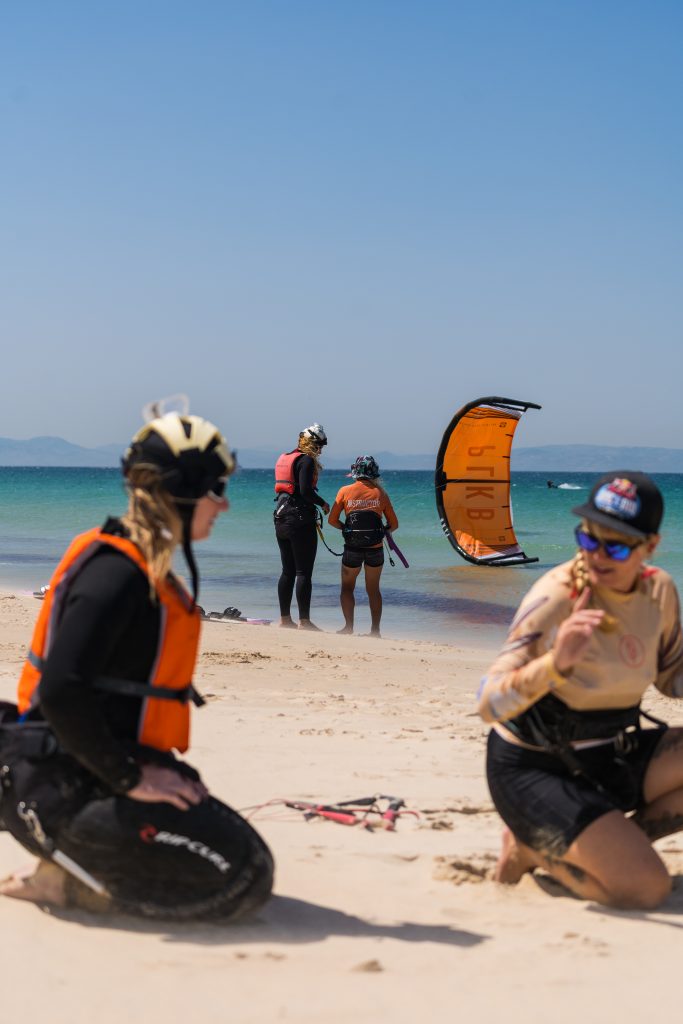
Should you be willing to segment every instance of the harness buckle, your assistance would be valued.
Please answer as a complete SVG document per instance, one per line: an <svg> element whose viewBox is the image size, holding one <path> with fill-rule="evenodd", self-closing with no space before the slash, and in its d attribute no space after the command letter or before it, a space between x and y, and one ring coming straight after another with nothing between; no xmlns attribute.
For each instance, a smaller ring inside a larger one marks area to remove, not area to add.
<svg viewBox="0 0 683 1024"><path fill-rule="evenodd" d="M619 731L615 736L613 741L615 750L618 754L623 755L629 754L637 750L639 743L639 726L631 725Z"/></svg>

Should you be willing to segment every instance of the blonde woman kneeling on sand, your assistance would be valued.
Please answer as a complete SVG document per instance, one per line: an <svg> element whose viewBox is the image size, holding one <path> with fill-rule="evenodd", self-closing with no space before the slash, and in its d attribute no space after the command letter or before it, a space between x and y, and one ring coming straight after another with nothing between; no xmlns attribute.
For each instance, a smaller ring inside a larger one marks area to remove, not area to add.
<svg viewBox="0 0 683 1024"><path fill-rule="evenodd" d="M579 549L575 559L546 573L525 597L512 624L507 643L482 682L479 713L494 726L489 734L487 772L493 802L506 825L497 873L498 882L516 883L524 873L542 868L579 897L621 908L656 908L669 894L672 880L651 842L683 828L683 731L653 719L644 728L639 701L651 683L667 697L683 697L683 644L678 593L668 573L645 564L657 547L664 500L654 482L643 473L619 471L599 479L585 504L573 510L582 520L575 532Z"/></svg>

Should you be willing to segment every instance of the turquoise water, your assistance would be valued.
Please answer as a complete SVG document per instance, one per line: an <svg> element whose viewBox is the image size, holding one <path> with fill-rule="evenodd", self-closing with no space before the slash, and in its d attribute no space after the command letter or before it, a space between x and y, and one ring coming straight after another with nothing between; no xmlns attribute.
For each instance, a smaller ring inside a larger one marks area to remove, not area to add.
<svg viewBox="0 0 683 1024"><path fill-rule="evenodd" d="M574 519L569 509L584 500L595 475L591 474L551 474L559 489L547 489L548 473L520 473L513 475L512 502L516 534L527 555L540 558L536 565L502 568L472 566L459 557L443 535L435 507L432 472L393 471L382 476L401 523L396 539L410 563L410 569L386 565L382 580L384 599L383 634L458 643L499 641L521 596L544 570L572 556ZM108 515L122 512L126 502L119 471L108 469L0 468L0 589L30 591L47 582L65 546L74 534L102 522ZM241 469L229 483L230 511L218 521L211 538L196 548L202 579L200 602L208 611L236 605L245 616L278 618L276 586L280 568L272 524L272 471ZM657 563L671 572L679 587L683 589L683 475L660 475L656 478L665 495L666 511ZM334 630L342 624L338 603L339 561L320 546L314 575L313 620L323 627ZM331 504L339 487L348 482L342 472L324 471L319 490ZM358 583L357 629L364 632L370 623L361 580ZM328 527L324 533L329 546L341 552L341 535Z"/></svg>

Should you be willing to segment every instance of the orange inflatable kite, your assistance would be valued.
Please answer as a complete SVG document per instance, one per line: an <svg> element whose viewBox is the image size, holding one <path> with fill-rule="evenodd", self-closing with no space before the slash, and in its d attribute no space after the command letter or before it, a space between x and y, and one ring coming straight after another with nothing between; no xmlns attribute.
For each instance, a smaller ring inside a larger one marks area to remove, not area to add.
<svg viewBox="0 0 683 1024"><path fill-rule="evenodd" d="M497 397L484 397L469 403L456 413L444 434L437 458L435 480L437 508L444 531L451 544L462 557L474 564L497 565L516 565L539 561L525 555L518 542L513 528L510 493L510 456L514 434L520 419L527 409L541 409L538 404Z"/></svg>

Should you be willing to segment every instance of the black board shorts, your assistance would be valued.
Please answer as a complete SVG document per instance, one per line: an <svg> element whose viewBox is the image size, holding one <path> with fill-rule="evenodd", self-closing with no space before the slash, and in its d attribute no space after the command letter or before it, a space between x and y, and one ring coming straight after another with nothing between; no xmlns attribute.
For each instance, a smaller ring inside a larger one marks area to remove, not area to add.
<svg viewBox="0 0 683 1024"><path fill-rule="evenodd" d="M345 545L342 557L342 565L351 568L359 568L365 564L367 567L381 567L384 563L384 551L382 546L362 549L357 549L351 548Z"/></svg>
<svg viewBox="0 0 683 1024"><path fill-rule="evenodd" d="M560 858L586 827L603 815L615 810L626 813L639 809L643 804L643 782L648 765L665 731L661 728L641 729L636 750L619 754L611 743L574 752L586 775L573 775L560 759L542 751L532 751L502 739L493 728L489 733L487 751L487 781L496 810L518 840L535 850Z"/></svg>

